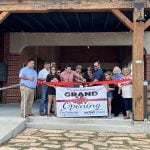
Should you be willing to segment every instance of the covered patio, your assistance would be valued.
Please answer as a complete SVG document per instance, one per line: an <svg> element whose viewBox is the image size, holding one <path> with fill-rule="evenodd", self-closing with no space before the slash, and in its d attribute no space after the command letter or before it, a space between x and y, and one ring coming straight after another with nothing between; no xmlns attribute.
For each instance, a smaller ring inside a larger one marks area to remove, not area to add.
<svg viewBox="0 0 150 150"><path fill-rule="evenodd" d="M86 1L79 0L69 1L71 0L63 1L55 1L47 0L45 3L41 0L27 0L29 1L22 0L20 1L14 0L10 2L2 0L0 3L0 7L1 11L0 18L1 25L0 26L0 30L2 33L2 40L4 37L4 55L3 62L7 64L9 68L8 71L9 76L7 81L3 83L3 87L18 82L18 79L12 80L14 77L13 75L17 76L18 69L22 67L23 62L19 53L20 49L13 50L11 46L11 36L16 34L6 33L7 32L20 32L20 36L17 40L23 36L21 34L28 34L23 32L28 32L33 33L32 36L39 37L33 32L44 32L46 35L48 31L49 32L58 33L63 32L67 33L76 32L80 33L89 32L93 33L102 32L105 34L107 32L114 32L117 37L117 32L129 32L131 35L132 56L133 76L133 100L134 120L144 120L144 109L148 109L144 107L144 97L143 88L144 72L143 74L144 66L144 31L149 30L150 22L148 18L150 17L149 11L150 5L149 1L131 1L117 0L109 1L102 1L92 0ZM13 100L16 96L10 91L8 90L3 92L3 102L7 102ZM140 15L146 18L146 22L137 21ZM16 64L12 67L12 60ZM11 69L14 67L15 65L16 69ZM12 74L12 70L15 72ZM41 40L40 42L45 42Z"/></svg>

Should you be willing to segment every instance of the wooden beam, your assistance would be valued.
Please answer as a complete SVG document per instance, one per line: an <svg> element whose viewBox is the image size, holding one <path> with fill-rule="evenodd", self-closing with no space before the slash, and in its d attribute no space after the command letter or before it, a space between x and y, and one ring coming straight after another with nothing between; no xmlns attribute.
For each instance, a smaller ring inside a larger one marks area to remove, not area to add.
<svg viewBox="0 0 150 150"><path fill-rule="evenodd" d="M145 22L144 26L144 30L146 30L150 25L150 19L149 19Z"/></svg>
<svg viewBox="0 0 150 150"><path fill-rule="evenodd" d="M126 26L132 31L133 31L133 24L121 11L117 9L113 9L115 10L111 10L111 11L114 15L115 16L119 19L120 23L121 22Z"/></svg>
<svg viewBox="0 0 150 150"><path fill-rule="evenodd" d="M131 1L123 0L114 0L110 1L102 0L71 0L73 1L67 0L27 0L23 0L20 2L17 0L0 0L0 10L2 11L21 12L41 12L60 11L101 11L106 10L117 9L121 10L124 9L128 9L132 10ZM146 8L150 8L150 1L147 1L145 7Z"/></svg>
<svg viewBox="0 0 150 150"><path fill-rule="evenodd" d="M137 19L139 15L139 11L138 13L137 9L134 9L133 14L134 25L133 40L132 60L133 70L133 104L134 116L134 120L144 120L144 96L143 89L144 72L143 54L144 56L143 50L144 52L144 23L142 22L136 22ZM144 15L144 9L142 9L142 15Z"/></svg>
<svg viewBox="0 0 150 150"><path fill-rule="evenodd" d="M0 2L0 10L3 11L18 12L16 13L25 12L41 12L60 11L98 11L116 9L132 9L130 1L125 1L115 0L111 1L99 0L72 0L74 1L66 0L44 0L46 1L40 0L31 0L26 2L25 0L21 1L23 2L19 2L15 1L10 3L11 2Z"/></svg>
<svg viewBox="0 0 150 150"><path fill-rule="evenodd" d="M4 12L1 12L0 17L0 23L2 23L10 14L10 12L6 12L8 11Z"/></svg>

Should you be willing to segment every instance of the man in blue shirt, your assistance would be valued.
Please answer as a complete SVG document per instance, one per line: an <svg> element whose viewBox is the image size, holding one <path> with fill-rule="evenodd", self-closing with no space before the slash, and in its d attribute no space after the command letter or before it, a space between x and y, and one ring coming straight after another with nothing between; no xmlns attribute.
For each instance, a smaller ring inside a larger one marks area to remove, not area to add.
<svg viewBox="0 0 150 150"><path fill-rule="evenodd" d="M37 73L34 69L34 61L35 60L32 59L28 60L27 65L27 66L22 68L19 73L20 83L21 99L21 113L22 117L25 117L33 115L32 112L32 107L34 99L34 91L36 87L37 83Z"/></svg>
<svg viewBox="0 0 150 150"><path fill-rule="evenodd" d="M104 77L103 70L101 68L99 60L98 62L97 60L94 64L94 70L93 77L93 81L102 81Z"/></svg>

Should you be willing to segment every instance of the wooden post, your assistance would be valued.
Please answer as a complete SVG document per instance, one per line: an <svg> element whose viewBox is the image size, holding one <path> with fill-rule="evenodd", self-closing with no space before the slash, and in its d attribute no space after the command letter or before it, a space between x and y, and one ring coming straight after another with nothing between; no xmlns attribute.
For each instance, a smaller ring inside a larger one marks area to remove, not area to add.
<svg viewBox="0 0 150 150"><path fill-rule="evenodd" d="M144 23L142 22L136 22L137 19L139 15L139 13L136 8L134 8L133 15L134 30L133 33L133 46L132 55L133 73L133 106L134 116L134 120L144 120L144 96L143 89L144 71L143 57L144 41ZM142 15L144 15L144 9L142 9Z"/></svg>

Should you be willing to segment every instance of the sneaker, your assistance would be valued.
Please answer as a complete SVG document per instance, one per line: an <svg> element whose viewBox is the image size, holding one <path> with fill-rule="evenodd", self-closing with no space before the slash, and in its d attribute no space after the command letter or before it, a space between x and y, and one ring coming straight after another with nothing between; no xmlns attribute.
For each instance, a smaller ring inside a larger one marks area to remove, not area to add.
<svg viewBox="0 0 150 150"><path fill-rule="evenodd" d="M47 114L47 117L51 117L51 114Z"/></svg>
<svg viewBox="0 0 150 150"><path fill-rule="evenodd" d="M108 117L108 119L111 119L112 118L110 114Z"/></svg>
<svg viewBox="0 0 150 150"><path fill-rule="evenodd" d="M21 117L25 118L29 116L27 115L21 114Z"/></svg>
<svg viewBox="0 0 150 150"><path fill-rule="evenodd" d="M45 116L45 113L44 112L40 112L40 116Z"/></svg>
<svg viewBox="0 0 150 150"><path fill-rule="evenodd" d="M33 116L35 115L31 113L29 114L27 115L29 116Z"/></svg>
<svg viewBox="0 0 150 150"><path fill-rule="evenodd" d="M130 119L130 116L125 116L124 119Z"/></svg>

